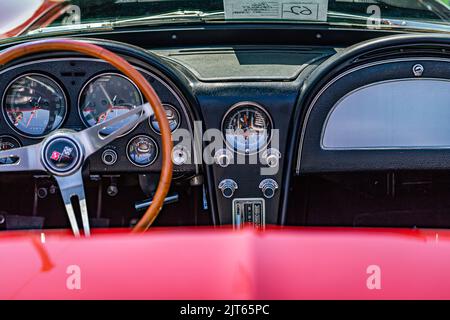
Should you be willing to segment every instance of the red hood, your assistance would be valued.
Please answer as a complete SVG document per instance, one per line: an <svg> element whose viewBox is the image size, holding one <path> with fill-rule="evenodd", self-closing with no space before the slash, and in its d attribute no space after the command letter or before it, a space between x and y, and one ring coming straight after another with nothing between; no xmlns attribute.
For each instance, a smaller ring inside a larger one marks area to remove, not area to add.
<svg viewBox="0 0 450 320"><path fill-rule="evenodd" d="M0 234L0 254L2 258L0 266L0 299L348 299L418 299L450 299L450 231L323 229L290 228L286 229L275 228L262 232L247 230L237 232L227 229L192 228L154 229L144 235L132 235L122 231L100 232L89 239L75 239L67 232L46 231L45 244L41 243L40 233L22 233L5 232ZM72 265L79 266L81 271L81 290L70 290L66 288L67 268ZM381 267L381 290L368 290L366 283L369 276L366 271L369 264Z"/></svg>

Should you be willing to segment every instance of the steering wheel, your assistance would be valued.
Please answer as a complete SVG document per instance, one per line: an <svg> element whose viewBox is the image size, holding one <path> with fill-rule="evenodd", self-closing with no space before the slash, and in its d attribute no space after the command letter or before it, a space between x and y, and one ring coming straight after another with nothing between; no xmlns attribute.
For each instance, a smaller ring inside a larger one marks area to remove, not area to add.
<svg viewBox="0 0 450 320"><path fill-rule="evenodd" d="M53 176L58 184L73 233L79 238L80 232L72 203L73 197L78 199L82 223L85 237L90 235L90 228L82 175L82 168L87 158L136 126L154 114L161 130L162 148L162 168L159 183L152 204L134 228L132 232L141 232L147 230L156 218L162 208L164 200L169 190L171 182L173 167L171 159L172 143L170 127L162 103L154 90L142 74L121 57L97 45L69 39L48 39L20 44L0 52L0 63L1 67L16 59L30 54L54 51L73 51L104 60L120 71L137 85L149 103L139 106L126 113L115 118L78 132L69 130L57 130L49 135L40 143L29 146L0 152L0 172L11 172L44 171ZM127 118L132 116L138 117L135 121L121 126L106 136L99 133L104 129L118 124Z"/></svg>

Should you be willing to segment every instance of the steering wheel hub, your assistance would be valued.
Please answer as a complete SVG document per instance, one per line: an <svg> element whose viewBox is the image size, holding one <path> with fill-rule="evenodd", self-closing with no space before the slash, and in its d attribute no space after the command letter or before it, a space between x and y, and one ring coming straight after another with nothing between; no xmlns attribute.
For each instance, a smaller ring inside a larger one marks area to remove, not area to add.
<svg viewBox="0 0 450 320"><path fill-rule="evenodd" d="M54 175L63 176L69 175L79 169L82 164L83 156L83 150L80 144L74 139L67 135L55 135L51 137L44 143L41 156L42 162L45 168Z"/></svg>

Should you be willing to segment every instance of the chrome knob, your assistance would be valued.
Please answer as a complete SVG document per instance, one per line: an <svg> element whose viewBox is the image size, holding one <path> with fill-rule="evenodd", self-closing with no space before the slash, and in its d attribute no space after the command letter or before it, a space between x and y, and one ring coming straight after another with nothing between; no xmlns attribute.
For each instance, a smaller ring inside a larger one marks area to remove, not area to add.
<svg viewBox="0 0 450 320"><path fill-rule="evenodd" d="M229 150L225 149L221 149L217 151L214 156L215 163L224 168L229 166L232 162L234 157L233 158L233 153Z"/></svg>
<svg viewBox="0 0 450 320"><path fill-rule="evenodd" d="M265 164L272 168L274 168L278 167L279 163L279 159L281 158L281 154L280 151L274 148L270 148L266 150L265 150L262 155L262 159L264 160Z"/></svg>
<svg viewBox="0 0 450 320"><path fill-rule="evenodd" d="M276 181L272 179L266 179L262 181L261 182L259 186L265 198L270 199L274 197L276 191L279 187Z"/></svg>
<svg viewBox="0 0 450 320"><path fill-rule="evenodd" d="M221 191L223 196L226 198L231 198L234 194L236 190L238 187L237 183L234 180L230 179L225 179L220 182L218 187Z"/></svg>
<svg viewBox="0 0 450 320"><path fill-rule="evenodd" d="M175 165L180 166L188 163L190 156L189 152L185 147L181 146L175 146L172 152L172 160Z"/></svg>
<svg viewBox="0 0 450 320"><path fill-rule="evenodd" d="M102 161L105 165L111 166L115 164L116 163L118 159L118 155L117 152L111 149L108 149L103 152L101 157Z"/></svg>

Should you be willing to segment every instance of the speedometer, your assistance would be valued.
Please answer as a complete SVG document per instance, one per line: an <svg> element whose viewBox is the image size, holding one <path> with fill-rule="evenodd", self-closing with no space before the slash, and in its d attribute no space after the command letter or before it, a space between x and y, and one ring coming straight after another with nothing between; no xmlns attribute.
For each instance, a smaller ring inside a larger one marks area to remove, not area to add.
<svg viewBox="0 0 450 320"><path fill-rule="evenodd" d="M47 76L40 74L26 74L16 79L8 86L3 99L3 113L8 125L20 134L27 137L36 138L40 138L59 128L62 124L67 113L67 102L63 91L59 85L53 80Z"/></svg>
<svg viewBox="0 0 450 320"><path fill-rule="evenodd" d="M225 116L222 123L222 129L227 145L236 152L246 154L252 154L260 151L264 149L270 141L272 129L272 121L269 115L263 107L255 103L249 102L244 102L233 106Z"/></svg>
<svg viewBox="0 0 450 320"><path fill-rule="evenodd" d="M127 78L119 74L113 73L108 73L97 76L88 82L84 87L81 92L79 100L79 112L82 119L86 126L90 127L112 119L121 115L142 104L143 100L141 93L135 84ZM134 115L116 124L101 131L102 134L107 135L113 132L119 128L138 119L139 115Z"/></svg>

